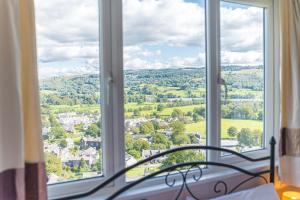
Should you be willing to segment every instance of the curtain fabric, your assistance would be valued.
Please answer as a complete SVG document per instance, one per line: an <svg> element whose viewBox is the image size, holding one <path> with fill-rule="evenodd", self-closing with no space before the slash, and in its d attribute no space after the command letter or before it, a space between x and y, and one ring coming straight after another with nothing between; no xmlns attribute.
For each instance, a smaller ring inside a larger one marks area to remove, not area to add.
<svg viewBox="0 0 300 200"><path fill-rule="evenodd" d="M281 125L280 148L280 154L279 174L280 178L284 183L300 187L300 0L280 0L280 28L281 62Z"/></svg>
<svg viewBox="0 0 300 200"><path fill-rule="evenodd" d="M42 200L47 198L46 187L46 179L42 140L38 84L36 56L34 9L33 0L1 0L0 3L0 199L7 200L38 200Z"/></svg>

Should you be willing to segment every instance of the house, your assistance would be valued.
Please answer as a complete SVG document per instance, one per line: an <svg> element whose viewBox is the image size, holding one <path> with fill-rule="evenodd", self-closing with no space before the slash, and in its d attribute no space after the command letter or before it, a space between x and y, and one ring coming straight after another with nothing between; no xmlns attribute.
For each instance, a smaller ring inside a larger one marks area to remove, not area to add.
<svg viewBox="0 0 300 200"><path fill-rule="evenodd" d="M65 148L73 148L74 147L74 143L73 139L69 138L67 138L65 139L67 143L67 147Z"/></svg>
<svg viewBox="0 0 300 200"><path fill-rule="evenodd" d="M100 136L99 138L94 138L88 137L90 138L85 137L81 139L80 142L80 149L87 149L91 147L97 149L95 150L99 150L101 147L101 140Z"/></svg>
<svg viewBox="0 0 300 200"><path fill-rule="evenodd" d="M167 150L142 150L142 158L145 159L152 156L160 153L165 151ZM151 163L159 163L163 161L166 157L164 156L157 158L151 161Z"/></svg>
<svg viewBox="0 0 300 200"><path fill-rule="evenodd" d="M58 144L53 144L46 142L44 144L44 151L46 152L53 153L57 155L59 155L61 150L61 149Z"/></svg>
<svg viewBox="0 0 300 200"><path fill-rule="evenodd" d="M60 113L56 116L58 116L58 119L64 129L69 132L74 132L75 130L75 125L77 125L82 124L84 128L88 128L90 124L95 123L97 122L97 118L98 119L101 117L95 117L91 115L83 113L69 112L67 113Z"/></svg>
<svg viewBox="0 0 300 200"><path fill-rule="evenodd" d="M125 122L125 128L128 129L130 127L138 127L142 124L148 121L146 118L140 118L136 119L126 119Z"/></svg>
<svg viewBox="0 0 300 200"><path fill-rule="evenodd" d="M125 157L126 167L130 166L136 163L137 163L137 161L134 157L127 153L126 152Z"/></svg>
<svg viewBox="0 0 300 200"><path fill-rule="evenodd" d="M50 173L47 177L47 184L52 184L58 182L60 178L59 176L53 173Z"/></svg>

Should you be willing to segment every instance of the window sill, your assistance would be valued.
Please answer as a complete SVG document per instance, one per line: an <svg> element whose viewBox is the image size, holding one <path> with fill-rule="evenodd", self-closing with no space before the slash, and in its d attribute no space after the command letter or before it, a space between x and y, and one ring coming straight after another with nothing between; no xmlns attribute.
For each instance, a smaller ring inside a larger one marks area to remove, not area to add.
<svg viewBox="0 0 300 200"><path fill-rule="evenodd" d="M62 183L48 185L48 199L55 199L75 194L83 193L92 189L103 182L107 178L103 177L96 177L94 178L85 179L78 181L73 181ZM125 198L133 196L139 196L146 193L148 194L152 194L157 192L166 193L166 192L178 189L180 183L176 188L176 184L173 188L168 187L165 183L164 175L162 175L151 179L139 184L132 189L126 193L121 196ZM238 172L228 169L220 168L212 166L208 168L210 169L204 168L203 173L202 179L195 183L192 179L189 181L189 185L199 185L207 183L224 179L228 176L238 175ZM269 166L269 161L262 162L256 163L246 161L233 155L227 155L219 158L221 159L218 162L234 165L246 169L255 171L261 167L265 167ZM91 197L86 199L103 198L104 200L106 195L107 196L115 191L117 187L114 187L113 182L105 188L95 194ZM270 150L265 149L258 151L246 152L245 155L252 158L257 158L265 156L268 156ZM179 184L181 176L177 175L172 175L170 178L170 181L174 176ZM191 175L199 176L199 171L196 170L189 173ZM115 184L120 186L120 184L116 183Z"/></svg>
<svg viewBox="0 0 300 200"><path fill-rule="evenodd" d="M154 200L156 196L161 196L170 195L174 196L174 191L177 191L181 184L179 183L173 187L166 186L164 178L160 177L155 179L148 182L150 183L145 186L144 184L141 186L124 193L118 199L126 200L141 199L146 198L151 200L151 196ZM203 193L201 190L201 195L205 195L205 197L213 197L217 195L213 191L213 184L220 180L226 181L230 183L235 180L241 180L247 176L240 173L230 169L222 171L220 170L217 172L213 172L209 170L204 174L200 181L196 182L191 180L188 181L191 188L200 186L204 189ZM239 166L251 171L260 171L265 168L269 167L269 161L264 161L266 162L261 162L257 164L250 166L244 163ZM89 197L84 198L84 200L95 200L104 199L116 189L111 188L101 192L97 194L97 193ZM250 184L244 186L252 187L256 185ZM161 183L157 184L157 182L158 181ZM180 179L177 180L180 182ZM258 182L255 184L259 184Z"/></svg>

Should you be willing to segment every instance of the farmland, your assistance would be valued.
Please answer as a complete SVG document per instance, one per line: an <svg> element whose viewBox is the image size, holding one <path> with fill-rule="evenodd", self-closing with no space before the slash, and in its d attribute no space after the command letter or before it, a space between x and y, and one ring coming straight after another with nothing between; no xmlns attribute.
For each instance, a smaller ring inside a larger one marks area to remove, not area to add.
<svg viewBox="0 0 300 200"><path fill-rule="evenodd" d="M206 126L207 122L206 89L206 68L187 68L183 69L131 70L124 70L124 118L125 128L126 166L156 152L187 144L205 144L207 136ZM40 80L41 101L43 130L48 176L54 177L54 182L91 176L101 175L102 168L101 149L103 131L101 121L104 116L101 112L101 102L103 95L100 91L100 76L95 74L87 74L85 75L63 76ZM221 138L232 144L227 147L239 151L261 148L262 143L263 121L264 116L263 109L263 66L224 66L221 77L226 80L226 89L222 86L220 92L221 100L220 104L221 112ZM156 162L151 170L179 161L175 161L173 156ZM129 177L141 176L145 172L143 167L129 173ZM205 155L200 152L193 154L189 153L191 159L205 159Z"/></svg>

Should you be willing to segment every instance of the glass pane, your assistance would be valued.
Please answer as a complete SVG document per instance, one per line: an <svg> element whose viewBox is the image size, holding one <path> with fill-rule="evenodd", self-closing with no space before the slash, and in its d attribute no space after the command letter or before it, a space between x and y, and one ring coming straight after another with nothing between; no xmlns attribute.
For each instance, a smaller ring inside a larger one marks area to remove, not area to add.
<svg viewBox="0 0 300 200"><path fill-rule="evenodd" d="M123 0L124 71L125 117L125 132L126 162L127 166L162 151L179 146L195 144L206 145L206 67L205 44L205 8L203 0L185 0L180 1L168 0ZM170 156L158 159L127 174L127 178L130 180L175 163L187 161L187 157L196 160L205 159L205 152L194 151L178 153Z"/></svg>
<svg viewBox="0 0 300 200"><path fill-rule="evenodd" d="M264 8L249 6L233 3L221 2L221 76L223 84L221 91L221 139L221 143L222 147L228 148L239 152L243 152L255 150L263 148L264 128L264 37Z"/></svg>
<svg viewBox="0 0 300 200"><path fill-rule="evenodd" d="M39 74L44 146L48 179L48 183L54 183L98 176L102 174L101 131L100 94L99 60L98 5L98 0L54 0L48 1L36 0L36 18Z"/></svg>

